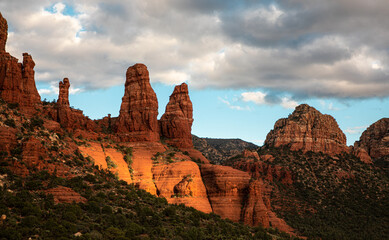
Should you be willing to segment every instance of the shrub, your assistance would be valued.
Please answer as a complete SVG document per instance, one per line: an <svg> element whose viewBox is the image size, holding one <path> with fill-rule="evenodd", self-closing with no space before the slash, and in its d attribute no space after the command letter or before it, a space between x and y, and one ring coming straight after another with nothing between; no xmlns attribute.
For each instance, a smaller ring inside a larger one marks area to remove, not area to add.
<svg viewBox="0 0 389 240"><path fill-rule="evenodd" d="M108 169L115 168L117 168L117 165L111 160L110 156L107 156L106 159Z"/></svg>
<svg viewBox="0 0 389 240"><path fill-rule="evenodd" d="M15 128L16 128L16 124L14 120L15 119L7 119L4 121L4 125L5 124L10 127Z"/></svg>

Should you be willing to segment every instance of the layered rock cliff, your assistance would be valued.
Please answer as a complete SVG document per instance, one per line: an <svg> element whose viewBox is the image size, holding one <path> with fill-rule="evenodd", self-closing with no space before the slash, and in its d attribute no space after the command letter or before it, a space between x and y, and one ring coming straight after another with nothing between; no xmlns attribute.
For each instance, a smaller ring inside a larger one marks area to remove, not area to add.
<svg viewBox="0 0 389 240"><path fill-rule="evenodd" d="M220 166L208 164L203 164L201 167L201 175L207 190L209 200L211 204L213 212L219 215L223 218L228 218L236 222L241 221L241 210L244 205L248 190L250 179L249 173L237 170L227 166Z"/></svg>
<svg viewBox="0 0 389 240"><path fill-rule="evenodd" d="M126 73L125 92L123 97L119 116L116 122L116 132L120 135L123 140L132 141L159 141L159 128L157 119L158 113L158 101L155 93L150 84L148 68L143 64L138 63L128 68Z"/></svg>
<svg viewBox="0 0 389 240"><path fill-rule="evenodd" d="M0 14L0 52L5 52L5 48L8 34L8 26L7 22L5 18L4 19L1 13Z"/></svg>
<svg viewBox="0 0 389 240"><path fill-rule="evenodd" d="M287 146L292 150L301 150L304 152L310 151L317 152L322 152L331 155L335 155L344 152L350 151L346 145L346 137L339 127L335 119L331 116L322 114L314 108L306 104L303 104L296 107L295 111L287 118L280 119L275 123L274 128L268 134L265 141L265 145L269 147L274 147Z"/></svg>
<svg viewBox="0 0 389 240"><path fill-rule="evenodd" d="M40 103L40 97L35 85L34 72L34 68L35 64L31 56L27 53L23 53L23 63L18 63L18 59L12 56L7 51L6 53L5 49L8 27L7 22L0 13L0 92L1 98L8 102L17 103L22 107L33 107L35 104Z"/></svg>
<svg viewBox="0 0 389 240"><path fill-rule="evenodd" d="M167 138L166 142L171 145L181 148L193 148L191 129L193 121L193 108L192 103L189 97L188 88L187 84L183 83L180 85L175 87L173 92L169 99L169 103L167 104L165 112L162 116L159 122L160 122L161 136Z"/></svg>
<svg viewBox="0 0 389 240"><path fill-rule="evenodd" d="M382 118L367 128L362 134L359 141L354 144L354 147L358 148L358 147L363 149L367 151L371 158L376 159L389 155L389 118Z"/></svg>

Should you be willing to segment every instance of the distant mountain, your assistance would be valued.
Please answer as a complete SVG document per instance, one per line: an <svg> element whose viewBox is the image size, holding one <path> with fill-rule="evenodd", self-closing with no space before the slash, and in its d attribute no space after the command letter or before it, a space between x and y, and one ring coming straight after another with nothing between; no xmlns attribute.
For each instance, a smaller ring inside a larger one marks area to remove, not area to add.
<svg viewBox="0 0 389 240"><path fill-rule="evenodd" d="M248 149L256 149L259 147L252 143L244 141L240 139L226 139L206 138L202 138L192 135L193 143L194 147L202 153L211 163L215 164L219 164L223 165L226 160L238 154L242 153L243 150Z"/></svg>

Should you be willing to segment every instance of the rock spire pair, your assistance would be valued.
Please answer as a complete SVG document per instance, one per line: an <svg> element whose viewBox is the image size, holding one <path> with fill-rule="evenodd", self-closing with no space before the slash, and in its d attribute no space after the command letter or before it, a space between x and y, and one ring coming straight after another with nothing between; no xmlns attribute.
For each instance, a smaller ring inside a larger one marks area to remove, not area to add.
<svg viewBox="0 0 389 240"><path fill-rule="evenodd" d="M143 64L138 63L128 68L126 75L125 92L123 97L119 116L116 123L116 132L120 135L123 140L132 141L158 141L160 137L165 138L167 143L177 147L186 148L193 147L191 133L191 128L193 121L193 110L192 103L189 97L188 90L188 86L184 83L175 87L174 91L170 98L169 102L166 107L166 110L160 121L157 120L158 114L158 102L157 97L150 84L149 73L147 67Z"/></svg>

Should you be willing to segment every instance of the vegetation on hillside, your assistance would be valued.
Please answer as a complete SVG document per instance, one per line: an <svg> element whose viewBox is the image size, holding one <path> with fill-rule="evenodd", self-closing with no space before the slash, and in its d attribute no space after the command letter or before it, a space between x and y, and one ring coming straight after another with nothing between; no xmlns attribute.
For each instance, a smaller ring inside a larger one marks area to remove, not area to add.
<svg viewBox="0 0 389 240"><path fill-rule="evenodd" d="M266 164L288 167L293 174L293 186L286 186L276 180L272 183L277 191L273 191L272 204L279 215L291 226L299 231L302 235L315 239L389 239L389 179L385 172L373 165L364 163L358 158L353 155L346 153L332 157L326 154L310 152L292 151L287 147L279 148L269 148L263 147L257 152L261 155L270 154L274 156L274 160Z"/></svg>

